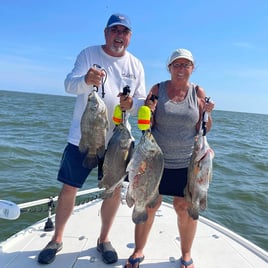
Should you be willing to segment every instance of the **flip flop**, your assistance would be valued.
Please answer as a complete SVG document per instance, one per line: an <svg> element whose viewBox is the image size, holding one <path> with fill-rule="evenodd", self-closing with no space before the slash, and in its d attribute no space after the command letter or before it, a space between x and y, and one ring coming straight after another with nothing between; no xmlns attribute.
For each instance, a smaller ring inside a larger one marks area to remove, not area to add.
<svg viewBox="0 0 268 268"><path fill-rule="evenodd" d="M185 260L181 258L180 260L182 265L186 266L184 267L186 268L190 265L193 264L193 260L191 258L189 261L185 261Z"/></svg>
<svg viewBox="0 0 268 268"><path fill-rule="evenodd" d="M139 265L144 259L144 255L143 257L133 258L131 255L128 260L128 263L132 265L132 266L136 263L138 263L138 268L139 266ZM126 268L127 268L127 264L123 267Z"/></svg>

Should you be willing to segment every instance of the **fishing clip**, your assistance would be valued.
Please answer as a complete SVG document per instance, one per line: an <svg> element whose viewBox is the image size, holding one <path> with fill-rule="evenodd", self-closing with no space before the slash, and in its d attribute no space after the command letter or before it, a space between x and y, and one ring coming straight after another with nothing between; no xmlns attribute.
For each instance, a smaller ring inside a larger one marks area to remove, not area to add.
<svg viewBox="0 0 268 268"><path fill-rule="evenodd" d="M208 112L203 112L202 128L203 132L203 136L205 136L207 132L207 128L206 125L208 121ZM205 97L205 103L209 103L210 101L210 97Z"/></svg>
<svg viewBox="0 0 268 268"><path fill-rule="evenodd" d="M93 64L93 68L94 68L98 70L104 71L105 75L105 77L102 77L101 80L102 94L102 98L104 98L105 94L104 85L106 81L107 77L107 73L106 70L99 65L97 64ZM98 92L98 87L95 85L93 85L94 90L97 92Z"/></svg>
<svg viewBox="0 0 268 268"><path fill-rule="evenodd" d="M129 86L127 84L123 89L123 93L122 94L127 98L129 95L131 91ZM122 115L123 123L125 124L126 119L125 112L126 111L122 111Z"/></svg>

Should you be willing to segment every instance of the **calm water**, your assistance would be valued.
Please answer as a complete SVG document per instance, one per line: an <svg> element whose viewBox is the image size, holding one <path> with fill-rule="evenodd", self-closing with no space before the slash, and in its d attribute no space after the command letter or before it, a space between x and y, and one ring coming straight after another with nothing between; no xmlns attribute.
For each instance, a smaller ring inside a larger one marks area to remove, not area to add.
<svg viewBox="0 0 268 268"><path fill-rule="evenodd" d="M268 136L268 115L253 114L221 111L215 111L213 115L214 121L213 129L208 135L208 141L215 152L213 181L210 186L209 192L208 209L202 215L217 222L241 235L264 249L268 251ZM57 195L61 185L55 180L62 152L65 146L75 98L69 97L0 91L0 182L1 190L0 199L6 199L18 203L26 202ZM23 213L19 219L15 221L0 220L0 242L12 234L46 216L46 214L36 213ZM94 171L89 178L83 189L97 186L96 174ZM133 120L133 135L139 140L140 134Z"/></svg>

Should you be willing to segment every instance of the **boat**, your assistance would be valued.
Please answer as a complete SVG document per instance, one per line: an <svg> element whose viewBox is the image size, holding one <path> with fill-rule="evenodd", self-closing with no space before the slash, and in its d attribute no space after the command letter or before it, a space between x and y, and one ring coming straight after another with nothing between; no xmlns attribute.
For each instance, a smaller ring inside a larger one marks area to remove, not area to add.
<svg viewBox="0 0 268 268"><path fill-rule="evenodd" d="M118 253L118 263L108 265L103 263L100 254L95 247L100 228L101 189L93 188L77 192L77 196L84 196L87 201L81 201L76 205L70 218L66 225L63 242L63 249L58 253L54 262L45 266L52 268L65 268L69 267L76 268L90 267L94 268L111 267L123 267L126 261L133 251L134 245L134 224L132 220L132 209L128 207L125 201L125 190L122 191L122 201L110 234L110 238ZM228 267L259 268L268 268L268 252L228 229L206 218L200 216L196 235L192 249L192 255L196 268L224 268ZM53 227L55 215L51 213L53 205L57 202L57 197L19 204L21 212L27 208L44 204L48 205L48 216L14 235L0 243L0 268L37 267L44 266L37 262L38 254L51 239L53 234ZM179 267L180 251L180 239L178 235L176 214L171 204L164 201L156 214L154 223L144 252L146 257L139 267L156 268L168 267L172 268Z"/></svg>

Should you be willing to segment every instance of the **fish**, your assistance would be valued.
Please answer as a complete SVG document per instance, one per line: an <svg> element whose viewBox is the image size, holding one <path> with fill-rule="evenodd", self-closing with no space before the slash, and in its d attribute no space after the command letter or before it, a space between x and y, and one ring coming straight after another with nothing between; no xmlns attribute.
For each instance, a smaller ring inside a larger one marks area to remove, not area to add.
<svg viewBox="0 0 268 268"><path fill-rule="evenodd" d="M195 137L193 152L190 159L190 163L188 167L187 184L184 190L184 194L185 198L190 204L188 208L188 212L189 216L196 220L199 218L199 213L207 208L207 197L208 193L209 185L212 179L213 159L215 155L214 151L210 147L208 143L207 138L200 130L199 132Z"/></svg>
<svg viewBox="0 0 268 268"><path fill-rule="evenodd" d="M103 191L102 198L105 199L111 197L116 187L122 184L127 175L126 168L129 161L132 155L133 151L133 144L132 146L133 139L131 133L125 124L121 123L114 128L113 134L108 143L107 149L104 160L103 167L103 178L99 181L98 186L100 188L105 188L104 193Z"/></svg>
<svg viewBox="0 0 268 268"><path fill-rule="evenodd" d="M94 89L89 95L86 107L82 115L80 124L81 134L81 138L79 144L79 149L81 153L85 153L86 155L83 161L83 166L87 168L92 168L96 167L98 163L98 159L103 158L105 153L106 135L109 128L109 125L107 108L104 102L99 96Z"/></svg>
<svg viewBox="0 0 268 268"><path fill-rule="evenodd" d="M132 221L136 224L144 223L148 218L146 207L154 207L157 203L159 195L159 184L163 173L164 165L164 160L163 153L161 149L154 138L152 133L148 130L143 132L139 142L135 149L132 157L127 167L128 176L129 184L127 189L126 198L126 202L129 207L134 206L132 213Z"/></svg>

